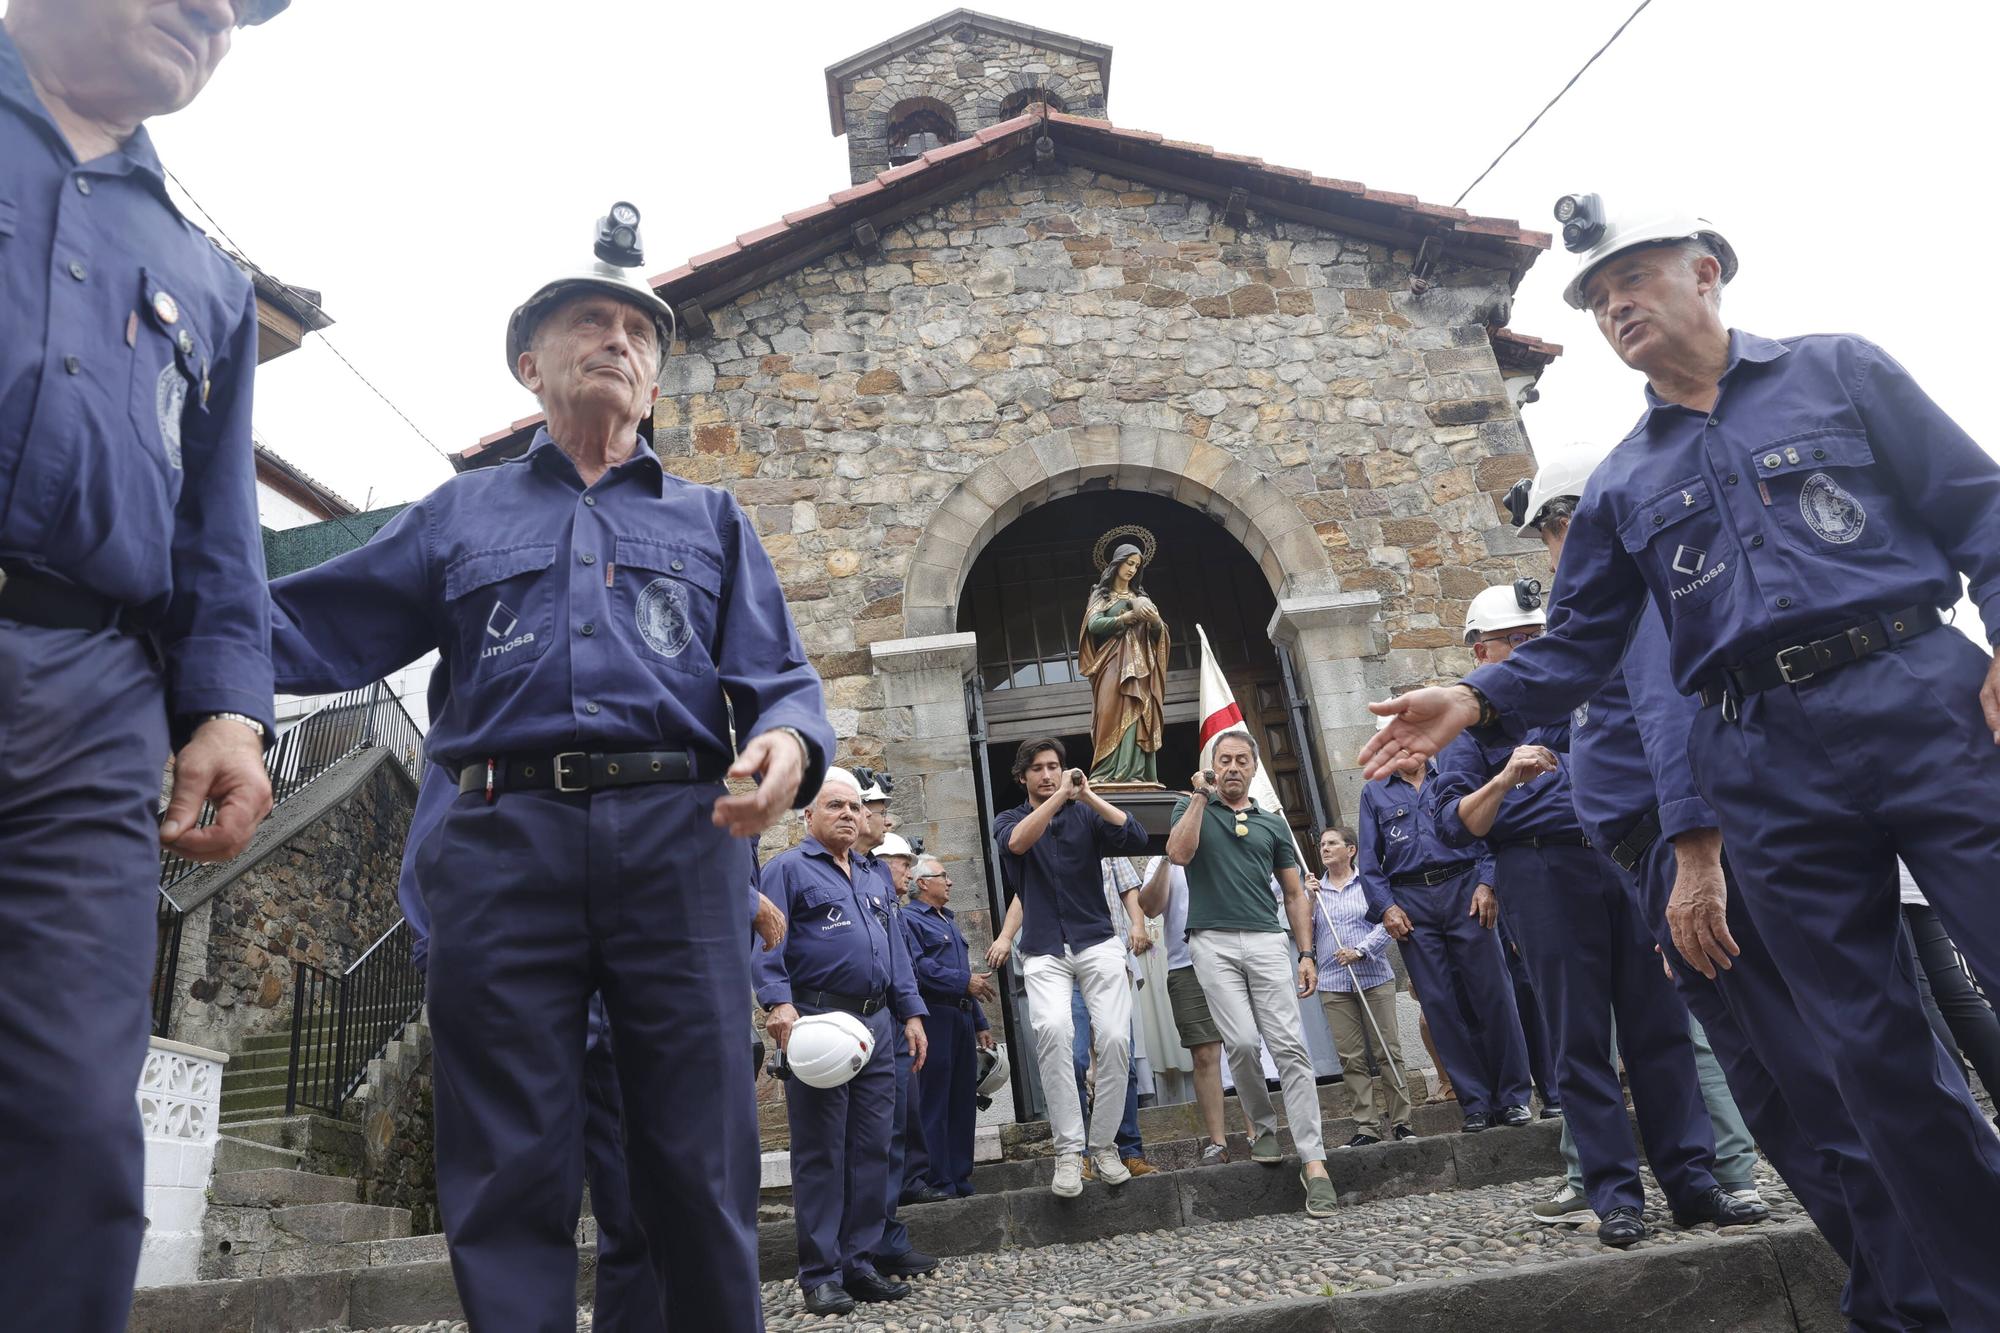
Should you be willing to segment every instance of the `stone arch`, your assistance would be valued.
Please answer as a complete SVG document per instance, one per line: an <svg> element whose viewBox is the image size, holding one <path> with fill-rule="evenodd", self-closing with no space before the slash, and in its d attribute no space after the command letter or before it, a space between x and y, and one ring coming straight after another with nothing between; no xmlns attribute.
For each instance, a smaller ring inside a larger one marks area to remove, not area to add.
<svg viewBox="0 0 2000 1333"><path fill-rule="evenodd" d="M1065 429L1014 447L982 464L943 499L914 548L904 579L904 633L913 636L948 635L956 630L958 598L975 559L997 533L1029 508L1055 498L1097 488L1152 492L1210 513L1252 555L1279 600L1338 592L1338 578L1316 531L1292 498L1235 455L1185 433L1139 426L1105 425Z"/></svg>
<svg viewBox="0 0 2000 1333"><path fill-rule="evenodd" d="M948 112L960 135L970 134L982 125L973 119L964 86L925 82L910 82L878 92L860 113L847 117L851 159L857 164L867 164L864 180L889 166L888 147L890 123L897 108L907 103L931 103Z"/></svg>
<svg viewBox="0 0 2000 1333"><path fill-rule="evenodd" d="M972 99L977 128L984 128L999 121L1002 104L1013 95L1040 88L1060 99L1062 110L1072 114L1102 116L1100 99L1092 94L1082 80L1063 72L1054 70L1041 74L1020 74L981 80Z"/></svg>

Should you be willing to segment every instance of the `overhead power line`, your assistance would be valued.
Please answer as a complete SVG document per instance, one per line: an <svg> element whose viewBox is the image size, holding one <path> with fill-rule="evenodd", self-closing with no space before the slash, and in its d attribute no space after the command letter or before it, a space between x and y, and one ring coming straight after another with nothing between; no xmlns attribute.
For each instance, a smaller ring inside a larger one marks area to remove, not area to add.
<svg viewBox="0 0 2000 1333"><path fill-rule="evenodd" d="M1590 67L1613 45L1629 26L1650 4L1652 0L1641 0L1637 7L1611 35L1609 39L1593 53L1550 100L1463 191L1452 203L1456 208L1499 164L1508 154L1562 98Z"/></svg>
<svg viewBox="0 0 2000 1333"><path fill-rule="evenodd" d="M258 265L170 169L163 168L168 178L244 265L284 290L288 298L310 308L312 313L329 318L323 308ZM450 466L451 456L431 439L387 394L356 367L320 329L318 339L336 359Z"/></svg>

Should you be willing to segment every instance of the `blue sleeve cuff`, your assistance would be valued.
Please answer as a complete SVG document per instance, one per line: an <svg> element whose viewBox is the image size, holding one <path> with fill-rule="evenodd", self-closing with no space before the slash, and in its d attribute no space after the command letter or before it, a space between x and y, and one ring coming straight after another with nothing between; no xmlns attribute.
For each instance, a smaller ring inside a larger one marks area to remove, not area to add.
<svg viewBox="0 0 2000 1333"><path fill-rule="evenodd" d="M1500 664L1490 664L1476 668L1460 682L1479 691L1492 705L1498 715L1497 730L1518 743L1525 734L1525 728L1516 720L1521 712L1522 697L1517 685L1517 674L1502 669Z"/></svg>
<svg viewBox="0 0 2000 1333"><path fill-rule="evenodd" d="M1480 841L1479 836L1471 834L1466 828L1459 815L1460 798L1453 798L1440 809L1437 823L1442 841L1454 849L1464 849Z"/></svg>
<svg viewBox="0 0 2000 1333"><path fill-rule="evenodd" d="M1711 808L1699 797L1664 804L1660 809L1661 836L1670 840L1693 830L1719 828L1719 824Z"/></svg>

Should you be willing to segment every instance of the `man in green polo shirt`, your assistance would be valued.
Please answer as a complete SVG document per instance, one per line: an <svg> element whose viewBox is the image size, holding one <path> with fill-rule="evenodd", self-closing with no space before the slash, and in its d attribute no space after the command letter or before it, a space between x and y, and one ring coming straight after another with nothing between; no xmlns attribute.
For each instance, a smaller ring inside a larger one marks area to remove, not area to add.
<svg viewBox="0 0 2000 1333"><path fill-rule="evenodd" d="M1320 1112L1312 1062L1303 1036L1298 1001L1317 990L1309 904L1303 889L1290 827L1275 813L1259 807L1249 792L1259 762L1255 742L1246 732L1231 731L1214 741L1212 771L1193 776L1194 793L1177 804L1167 847L1169 861L1185 868L1188 885L1187 940L1196 974L1222 1036L1238 1095L1253 1132L1252 1160L1272 1166L1281 1162L1276 1118L1257 1051L1260 1036L1279 1071L1288 1121L1300 1160L1309 1216L1331 1217L1337 1197L1326 1172ZM1284 896L1283 918L1270 887L1275 876Z"/></svg>

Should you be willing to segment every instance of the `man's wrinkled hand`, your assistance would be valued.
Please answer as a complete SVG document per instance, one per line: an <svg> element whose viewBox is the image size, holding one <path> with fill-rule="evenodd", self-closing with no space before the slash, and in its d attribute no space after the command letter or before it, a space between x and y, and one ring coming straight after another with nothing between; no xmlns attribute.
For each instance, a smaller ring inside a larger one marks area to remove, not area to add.
<svg viewBox="0 0 2000 1333"><path fill-rule="evenodd" d="M1476 917L1483 928L1490 930L1497 924L1498 914L1497 899L1490 885L1477 885L1467 915Z"/></svg>
<svg viewBox="0 0 2000 1333"><path fill-rule="evenodd" d="M1553 752L1546 747L1538 745L1524 745L1516 748L1510 757L1504 771L1505 778L1512 786L1520 786L1530 782L1541 776L1557 771L1558 763Z"/></svg>
<svg viewBox="0 0 2000 1333"><path fill-rule="evenodd" d="M1297 996L1303 999L1314 994L1318 986L1317 962L1311 955L1299 959L1297 973L1298 977Z"/></svg>
<svg viewBox="0 0 2000 1333"><path fill-rule="evenodd" d="M990 974L973 974L968 985L968 993L973 999L989 1002L995 999L997 993Z"/></svg>
<svg viewBox="0 0 2000 1333"><path fill-rule="evenodd" d="M1471 691L1462 685L1416 689L1386 701L1368 703L1369 710L1377 715L1393 718L1360 751L1358 761L1369 781L1389 775L1407 755L1434 756L1463 730L1477 722L1480 708Z"/></svg>
<svg viewBox="0 0 2000 1333"><path fill-rule="evenodd" d="M1365 956L1360 952L1350 948L1338 948L1335 953L1335 961L1341 965L1351 967L1364 961Z"/></svg>
<svg viewBox="0 0 2000 1333"><path fill-rule="evenodd" d="M980 1030L977 1035L977 1043L980 1049L992 1051L997 1044L994 1035L990 1030Z"/></svg>
<svg viewBox="0 0 2000 1333"><path fill-rule="evenodd" d="M782 1003L773 1007L766 1016L765 1029L774 1044L781 1051L786 1049L792 1030L799 1018L798 1010L791 1003Z"/></svg>
<svg viewBox="0 0 2000 1333"><path fill-rule="evenodd" d="M926 1031L921 1018L912 1017L904 1021L905 1038L912 1055L911 1073L921 1071L925 1063L928 1049Z"/></svg>
<svg viewBox="0 0 2000 1333"><path fill-rule="evenodd" d="M720 797L712 809L712 823L738 837L757 837L791 808L803 776L806 757L801 743L787 731L768 731L749 741L727 773L729 779L759 779L754 791Z"/></svg>
<svg viewBox="0 0 2000 1333"><path fill-rule="evenodd" d="M1666 910L1667 923L1677 949L1691 966L1707 978L1714 979L1718 969L1729 970L1740 950L1727 926L1727 887L1720 864L1691 856L1676 856L1676 878Z"/></svg>
<svg viewBox="0 0 2000 1333"><path fill-rule="evenodd" d="M194 862L223 862L245 850L256 828L272 807L272 796L260 735L251 728L230 719L216 718L202 724L175 760L172 795L159 827L160 845ZM195 827L204 803L215 805L215 821L207 827Z"/></svg>
<svg viewBox="0 0 2000 1333"><path fill-rule="evenodd" d="M1397 905L1391 905L1384 914L1382 923L1386 932L1394 939L1399 941L1408 937L1414 929L1413 924L1404 909Z"/></svg>
<svg viewBox="0 0 2000 1333"><path fill-rule="evenodd" d="M1979 695L1980 703L1985 720L1992 732L1995 744L2000 746L2000 656L1997 656L1990 667Z"/></svg>
<svg viewBox="0 0 2000 1333"><path fill-rule="evenodd" d="M753 931L762 944L763 951L768 952L776 948L782 941L787 925L783 912L770 900L760 892L755 916L753 920Z"/></svg>
<svg viewBox="0 0 2000 1333"><path fill-rule="evenodd" d="M1136 956L1146 954L1153 946L1153 942L1149 933L1143 924L1131 926L1129 944L1131 952Z"/></svg>

